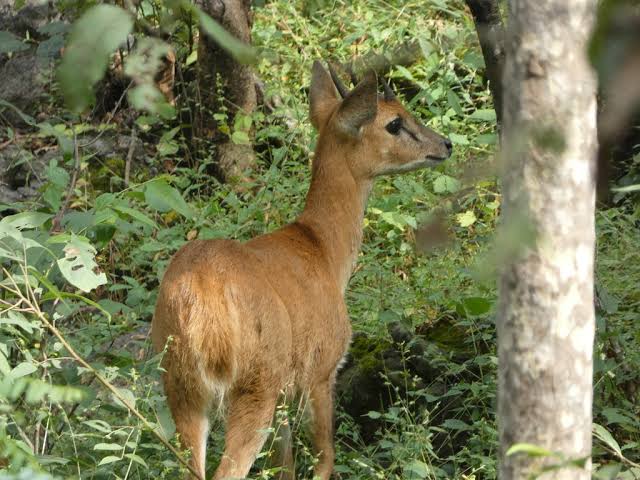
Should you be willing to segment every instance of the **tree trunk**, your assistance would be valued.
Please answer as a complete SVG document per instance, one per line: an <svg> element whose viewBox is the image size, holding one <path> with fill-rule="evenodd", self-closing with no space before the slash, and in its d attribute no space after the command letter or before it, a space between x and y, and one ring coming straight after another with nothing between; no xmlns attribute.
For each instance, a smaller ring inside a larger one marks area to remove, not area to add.
<svg viewBox="0 0 640 480"><path fill-rule="evenodd" d="M498 126L502 124L502 111L503 107L502 96L502 76L504 60L504 30L499 7L498 0L465 0L472 14L485 63L485 79L489 82L489 86L494 102Z"/></svg>
<svg viewBox="0 0 640 480"><path fill-rule="evenodd" d="M252 128L237 125L236 114L250 115L255 109L257 102L254 76L249 66L238 63L223 49L201 31L198 49L198 75L199 107L195 122L196 137L203 137L213 141L216 145L215 157L218 170L217 174L225 180L241 177L244 170L253 166L255 162L255 155L251 143L234 143L229 135L241 129L251 138ZM202 9L221 24L227 31L247 44L251 43L251 23L250 0L197 0ZM226 113L226 120L215 119L213 114ZM237 142L242 141L242 136L236 135L233 139Z"/></svg>
<svg viewBox="0 0 640 480"><path fill-rule="evenodd" d="M522 232L523 220L535 231L532 240L504 263L499 284L498 331L499 376L498 411L501 455L500 474L501 479L525 479L544 468L569 460L586 459L584 468L569 466L552 470L539 479L591 479L592 372L594 321L593 289L596 128L596 83L586 57L587 42L592 29L596 0L510 0L503 89L504 99L504 121L503 230L506 239ZM506 455L507 450L516 443L532 444L562 455L537 457L521 453Z"/></svg>

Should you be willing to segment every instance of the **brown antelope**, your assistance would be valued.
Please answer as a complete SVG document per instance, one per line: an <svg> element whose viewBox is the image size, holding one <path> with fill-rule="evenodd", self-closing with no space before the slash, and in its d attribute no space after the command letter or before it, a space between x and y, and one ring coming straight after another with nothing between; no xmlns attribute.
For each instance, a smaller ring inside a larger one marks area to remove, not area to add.
<svg viewBox="0 0 640 480"><path fill-rule="evenodd" d="M191 465L204 480L206 441L209 433L208 410L217 401L225 406L226 428L224 453L213 479L245 478L263 445L280 397L299 394L309 401L313 447L318 460L313 473L322 480L330 478L334 461L333 432L333 390L338 367L350 343L351 328L343 295L360 250L365 205L375 177L437 165L451 155L452 142L422 125L401 106L385 83L385 94L378 96L376 75L370 72L350 93L333 73L329 74L317 60L313 66L310 93L310 117L319 134L312 169L312 178L304 210L294 223L244 243L232 240L192 240L174 255L162 281L152 326L152 339L157 352L169 345L163 360L165 393L183 446L192 449ZM283 456L286 468L279 478L295 478L290 444Z"/></svg>

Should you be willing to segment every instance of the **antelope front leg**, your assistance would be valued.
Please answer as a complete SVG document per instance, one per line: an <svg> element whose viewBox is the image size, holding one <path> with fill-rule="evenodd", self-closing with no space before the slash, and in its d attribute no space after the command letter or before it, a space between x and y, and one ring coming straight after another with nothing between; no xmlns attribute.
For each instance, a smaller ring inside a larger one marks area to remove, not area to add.
<svg viewBox="0 0 640 480"><path fill-rule="evenodd" d="M318 478L321 480L328 480L331 476L334 464L334 456L333 433L334 428L333 391L334 382L332 377L330 380L317 385L313 389L310 394L312 420L312 440L315 455L319 458L314 470L314 478Z"/></svg>

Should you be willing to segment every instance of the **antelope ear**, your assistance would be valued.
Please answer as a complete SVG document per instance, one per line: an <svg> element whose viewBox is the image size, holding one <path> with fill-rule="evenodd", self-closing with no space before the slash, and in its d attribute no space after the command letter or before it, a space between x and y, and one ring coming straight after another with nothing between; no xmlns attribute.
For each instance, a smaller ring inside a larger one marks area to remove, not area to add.
<svg viewBox="0 0 640 480"><path fill-rule="evenodd" d="M370 71L364 78L349 94L342 103L337 114L336 123L339 129L344 133L355 138L359 137L361 128L375 119L377 112L378 95L377 90L377 78L374 72Z"/></svg>
<svg viewBox="0 0 640 480"><path fill-rule="evenodd" d="M310 95L310 116L312 124L316 129L320 130L321 126L325 125L338 102L338 94L334 84L329 74L322 65L321 62L316 60L313 64L309 97Z"/></svg>

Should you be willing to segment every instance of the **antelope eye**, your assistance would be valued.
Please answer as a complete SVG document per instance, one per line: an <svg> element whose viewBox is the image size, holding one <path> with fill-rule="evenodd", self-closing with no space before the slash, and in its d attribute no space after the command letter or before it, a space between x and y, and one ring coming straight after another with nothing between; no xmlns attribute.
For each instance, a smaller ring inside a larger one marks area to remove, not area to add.
<svg viewBox="0 0 640 480"><path fill-rule="evenodd" d="M398 135L402 127L402 117L398 117L386 125L386 129L390 134L394 135Z"/></svg>

